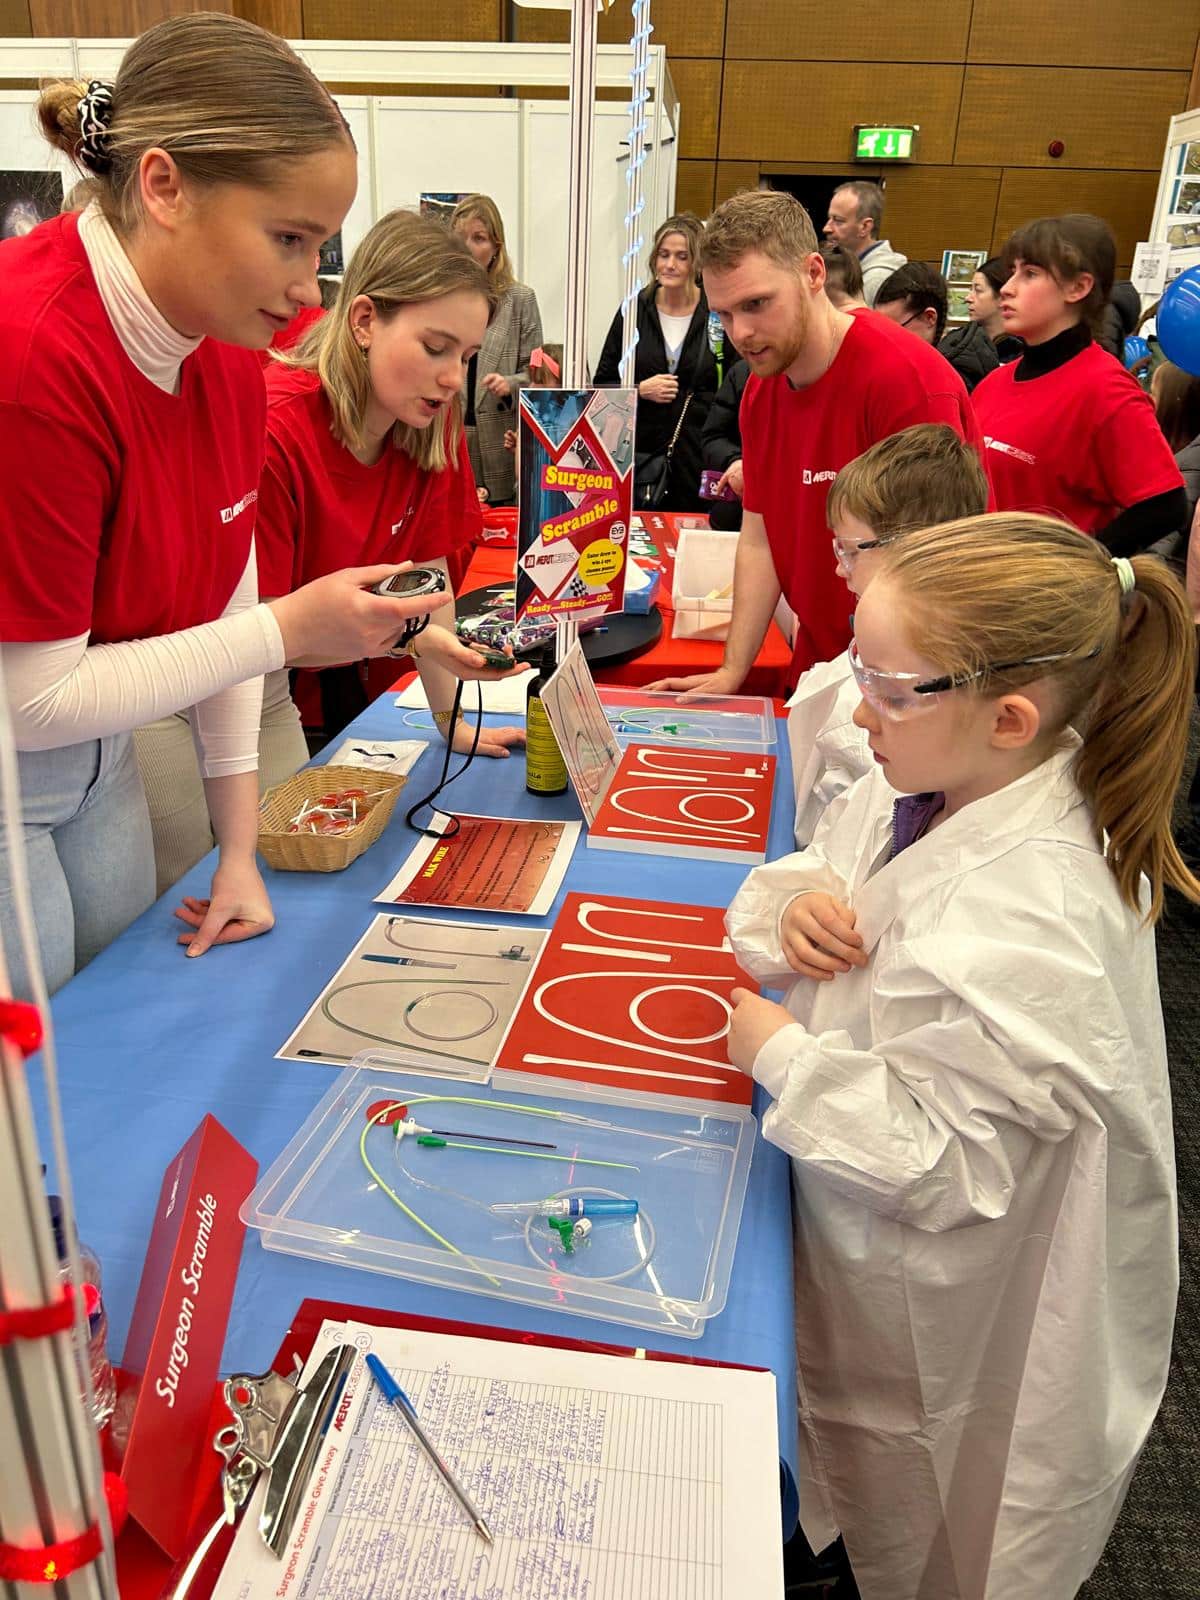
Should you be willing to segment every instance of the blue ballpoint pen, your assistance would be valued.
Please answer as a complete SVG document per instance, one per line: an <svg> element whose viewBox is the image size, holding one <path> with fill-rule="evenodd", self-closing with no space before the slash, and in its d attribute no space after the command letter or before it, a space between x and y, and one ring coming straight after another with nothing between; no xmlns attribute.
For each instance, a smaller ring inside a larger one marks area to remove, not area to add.
<svg viewBox="0 0 1200 1600"><path fill-rule="evenodd" d="M371 1352L366 1355L366 1364L388 1403L395 1406L402 1414L430 1461L470 1518L479 1534L490 1544L494 1542L492 1533L482 1515L461 1486L426 1434L419 1421L411 1401L386 1368L378 1356Z"/></svg>

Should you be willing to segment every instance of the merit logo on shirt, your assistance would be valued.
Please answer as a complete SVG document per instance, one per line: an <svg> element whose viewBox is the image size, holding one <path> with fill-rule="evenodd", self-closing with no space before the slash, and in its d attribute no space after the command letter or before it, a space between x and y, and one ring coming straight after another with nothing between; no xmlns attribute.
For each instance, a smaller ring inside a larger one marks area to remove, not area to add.
<svg viewBox="0 0 1200 1600"><path fill-rule="evenodd" d="M984 441L986 448L1019 460L1028 465L1033 466L1038 462L1036 456L1015 446L985 434Z"/></svg>
<svg viewBox="0 0 1200 1600"><path fill-rule="evenodd" d="M836 478L837 474L835 470L828 470L814 471L805 467L802 471L802 482L805 486L830 482Z"/></svg>
<svg viewBox="0 0 1200 1600"><path fill-rule="evenodd" d="M254 489L249 491L240 499L231 506L224 508L220 511L220 519L223 524L229 524L258 500L258 490Z"/></svg>

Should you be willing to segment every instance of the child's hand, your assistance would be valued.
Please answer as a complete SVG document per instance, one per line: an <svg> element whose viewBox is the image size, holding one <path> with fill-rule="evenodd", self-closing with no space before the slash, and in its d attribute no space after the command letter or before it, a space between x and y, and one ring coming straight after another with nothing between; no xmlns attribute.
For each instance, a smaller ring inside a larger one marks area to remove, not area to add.
<svg viewBox="0 0 1200 1600"><path fill-rule="evenodd" d="M783 915L781 929L783 952L790 966L801 975L821 981L829 981L838 973L848 972L852 966L866 967L868 958L862 949L863 939L855 930L856 916L852 909L825 893L807 893L791 901Z"/></svg>
<svg viewBox="0 0 1200 1600"><path fill-rule="evenodd" d="M734 988L731 998L734 1005L727 1041L729 1062L748 1075L752 1072L754 1062L762 1046L781 1029L792 1024L794 1020L784 1007L742 988Z"/></svg>

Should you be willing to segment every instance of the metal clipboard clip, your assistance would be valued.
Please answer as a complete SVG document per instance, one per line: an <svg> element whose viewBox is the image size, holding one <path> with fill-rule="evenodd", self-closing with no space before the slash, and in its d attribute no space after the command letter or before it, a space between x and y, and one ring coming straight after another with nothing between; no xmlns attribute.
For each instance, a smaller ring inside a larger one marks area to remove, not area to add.
<svg viewBox="0 0 1200 1600"><path fill-rule="evenodd" d="M319 1450L357 1353L353 1345L334 1346L325 1356L307 1385L300 1389L294 1380L272 1371L259 1375L235 1374L224 1383L224 1397L234 1420L217 1432L212 1445L225 1458L221 1476L223 1510L198 1546L172 1593L172 1600L184 1600L221 1529L233 1524L263 1471L269 1475L268 1489L259 1518L259 1532L277 1558L285 1550Z"/></svg>

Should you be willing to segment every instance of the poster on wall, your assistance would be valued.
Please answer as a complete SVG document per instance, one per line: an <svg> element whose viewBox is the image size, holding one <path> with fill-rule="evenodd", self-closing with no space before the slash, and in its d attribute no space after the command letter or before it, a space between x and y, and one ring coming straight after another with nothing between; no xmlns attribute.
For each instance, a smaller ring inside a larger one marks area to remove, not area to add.
<svg viewBox="0 0 1200 1600"><path fill-rule="evenodd" d="M0 239L19 238L29 233L42 222L60 214L63 202L62 177L57 173L10 170L0 171Z"/></svg>
<svg viewBox="0 0 1200 1600"><path fill-rule="evenodd" d="M519 431L520 490L516 576L516 621L547 619L591 620L623 610L632 496L635 390L526 388L520 392Z"/></svg>
<svg viewBox="0 0 1200 1600"><path fill-rule="evenodd" d="M459 193L447 192L422 192L419 197L419 213L423 216L435 217L449 224L453 212L460 201L466 197L466 192Z"/></svg>

